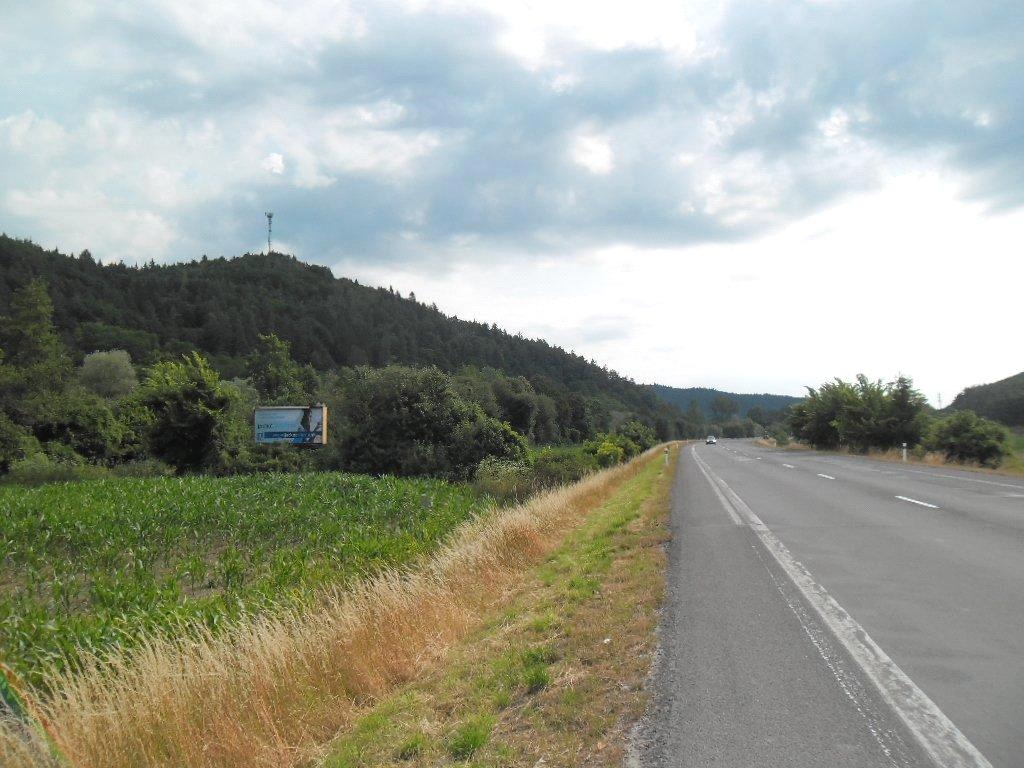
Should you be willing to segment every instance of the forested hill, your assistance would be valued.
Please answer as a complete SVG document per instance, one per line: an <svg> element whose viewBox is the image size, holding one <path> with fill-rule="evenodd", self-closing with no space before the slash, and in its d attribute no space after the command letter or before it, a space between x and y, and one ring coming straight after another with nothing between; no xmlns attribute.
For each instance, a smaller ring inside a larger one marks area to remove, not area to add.
<svg viewBox="0 0 1024 768"><path fill-rule="evenodd" d="M658 399L653 392L578 355L541 341L512 335L490 324L461 320L387 289L371 288L283 254L251 254L231 259L217 258L177 264L134 266L98 264L85 252L77 258L45 250L30 242L0 236L0 315L6 313L12 293L36 277L44 278L53 301L56 326L77 358L94 350L123 349L139 364L197 349L207 354L226 377L242 375L245 358L256 345L259 334L274 333L291 342L293 357L322 371L346 366L433 365L450 372L466 366L491 367L528 379L538 391L563 400L572 393L600 400L609 411L632 412L649 423L676 426L682 414Z"/></svg>
<svg viewBox="0 0 1024 768"><path fill-rule="evenodd" d="M996 382L967 388L957 396L949 407L950 410L971 410L984 417L998 421L1011 426L1024 426L1024 372Z"/></svg>
<svg viewBox="0 0 1024 768"><path fill-rule="evenodd" d="M713 414L712 404L717 397L725 397L735 402L738 407L737 415L745 416L751 408L759 407L766 414L785 410L803 398L771 394L744 394L725 392L715 389L698 387L692 388L679 388L655 384L650 386L651 390L666 402L684 410L689 407L691 401L696 401L705 417L710 419Z"/></svg>

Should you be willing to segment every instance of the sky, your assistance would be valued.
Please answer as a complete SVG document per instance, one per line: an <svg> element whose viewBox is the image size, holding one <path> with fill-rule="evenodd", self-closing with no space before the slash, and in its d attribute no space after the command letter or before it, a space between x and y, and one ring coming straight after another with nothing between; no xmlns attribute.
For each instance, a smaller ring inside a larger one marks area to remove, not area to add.
<svg viewBox="0 0 1024 768"><path fill-rule="evenodd" d="M0 24L0 231L73 253L86 248L101 261L168 262L266 249L265 211L274 211L275 248L369 284L390 285L462 318L482 320L570 348L639 381L793 395L833 377L910 375L932 402L1024 369L1019 335L1024 312L1024 5L1017 0L918 2L903 0L594 3L565 0L394 2L135 0L38 2L7 6Z"/></svg>

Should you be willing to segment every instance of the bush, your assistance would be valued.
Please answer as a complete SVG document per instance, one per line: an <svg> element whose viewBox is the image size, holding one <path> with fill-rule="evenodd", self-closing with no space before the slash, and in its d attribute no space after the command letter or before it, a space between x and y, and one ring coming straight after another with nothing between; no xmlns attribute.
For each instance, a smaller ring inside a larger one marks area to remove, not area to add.
<svg viewBox="0 0 1024 768"><path fill-rule="evenodd" d="M0 472L6 471L12 463L24 457L24 442L28 436L26 431L8 418L4 412L0 411Z"/></svg>
<svg viewBox="0 0 1024 768"><path fill-rule="evenodd" d="M47 410L34 427L35 436L44 443L60 442L85 459L99 463L112 463L121 457L127 430L107 400L79 386L72 386L51 398Z"/></svg>
<svg viewBox="0 0 1024 768"><path fill-rule="evenodd" d="M635 446L634 452L630 454L627 449L627 455L630 457L637 455L657 444L657 438L653 429L643 423L634 420L625 423L615 430L615 434L627 440ZM626 449L625 445L621 444Z"/></svg>
<svg viewBox="0 0 1024 768"><path fill-rule="evenodd" d="M789 430L784 424L776 424L771 431L771 435L775 441L777 446L787 446L790 442Z"/></svg>
<svg viewBox="0 0 1024 768"><path fill-rule="evenodd" d="M231 402L230 392L204 358L196 352L179 362L161 362L151 368L144 383L138 390L138 402L149 412L144 431L147 445L151 454L173 466L180 473L199 470L216 463L227 431L227 415Z"/></svg>
<svg viewBox="0 0 1024 768"><path fill-rule="evenodd" d="M950 416L932 423L924 443L928 449L943 453L948 460L964 462L974 461L984 466L997 467L1009 451L1009 433L1002 425L979 416L972 411L965 410L955 412Z"/></svg>
<svg viewBox="0 0 1024 768"><path fill-rule="evenodd" d="M842 446L865 453L871 448L887 449L900 446L904 442L912 445L920 441L926 419L924 412L925 401L910 379L902 376L890 383L872 382L862 375L858 375L854 383L837 380L823 384L819 389L808 388L808 397L791 408L790 428L797 438L817 448L834 449Z"/></svg>
<svg viewBox="0 0 1024 768"><path fill-rule="evenodd" d="M575 483L600 467L594 453L587 452L583 447L565 447L561 448L545 447L533 455L533 472L535 483L538 488L547 488Z"/></svg>
<svg viewBox="0 0 1024 768"><path fill-rule="evenodd" d="M137 386L137 379L129 353L123 350L111 350L109 351L99 351L86 355L79 371L79 380L85 388L102 397L116 399L126 396Z"/></svg>
<svg viewBox="0 0 1024 768"><path fill-rule="evenodd" d="M600 466L606 468L615 466L623 462L626 457L626 453L623 447L610 440L605 439L597 448L596 455L596 460Z"/></svg>
<svg viewBox="0 0 1024 768"><path fill-rule="evenodd" d="M480 463L474 475L474 487L480 492L490 496L502 503L517 502L526 499L535 489L535 480L531 467L524 462L504 459L493 456L487 456Z"/></svg>
<svg viewBox="0 0 1024 768"><path fill-rule="evenodd" d="M28 486L42 485L48 483L101 479L110 476L110 471L103 467L68 460L63 456L55 458L45 453L35 453L11 464L5 479L9 483Z"/></svg>
<svg viewBox="0 0 1024 768"><path fill-rule="evenodd" d="M507 424L485 415L478 405L464 401L455 391L448 376L436 368L417 369L392 366L384 369L356 369L351 380L345 384L340 446L337 456L347 470L373 474L430 475L459 480L469 480L486 455L521 462L526 456L526 441Z"/></svg>

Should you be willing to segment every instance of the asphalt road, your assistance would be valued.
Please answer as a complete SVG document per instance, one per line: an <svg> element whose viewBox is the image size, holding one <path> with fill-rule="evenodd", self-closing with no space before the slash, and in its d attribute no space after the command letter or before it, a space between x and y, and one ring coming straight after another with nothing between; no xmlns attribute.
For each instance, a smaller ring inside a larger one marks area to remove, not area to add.
<svg viewBox="0 0 1024 768"><path fill-rule="evenodd" d="M654 702L638 738L639 763L646 766L981 766L1024 767L1024 481L995 475L762 448L749 441L722 441L716 446L697 445L682 452L674 491L668 598L662 623L662 655L654 680Z"/></svg>

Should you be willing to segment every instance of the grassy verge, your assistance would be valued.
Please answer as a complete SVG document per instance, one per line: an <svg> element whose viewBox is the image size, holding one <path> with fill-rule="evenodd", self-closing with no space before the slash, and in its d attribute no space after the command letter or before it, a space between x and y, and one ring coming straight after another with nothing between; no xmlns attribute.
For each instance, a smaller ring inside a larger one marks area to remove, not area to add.
<svg viewBox="0 0 1024 768"><path fill-rule="evenodd" d="M325 768L367 768L398 765L427 766L462 764L482 767L621 765L629 726L639 718L646 704L643 685L652 657L652 638L664 586L664 549L672 467L656 459L589 517L543 565L532 570L518 588L487 616L486 623L452 653L446 663L380 701L334 742Z"/></svg>

